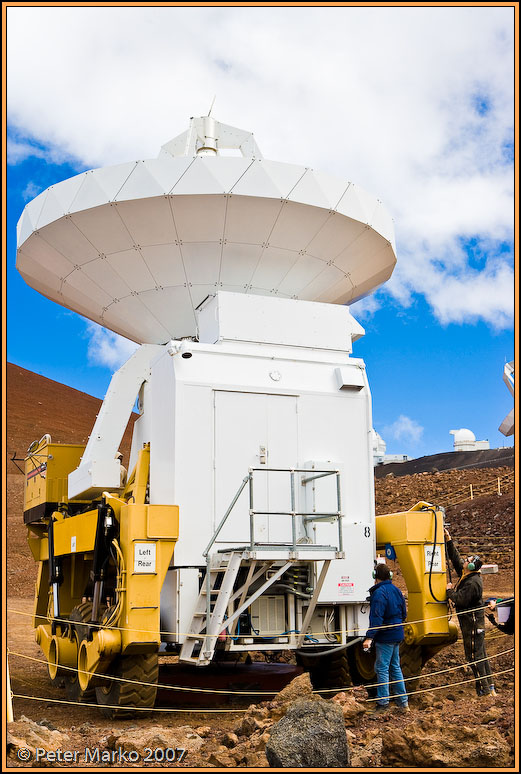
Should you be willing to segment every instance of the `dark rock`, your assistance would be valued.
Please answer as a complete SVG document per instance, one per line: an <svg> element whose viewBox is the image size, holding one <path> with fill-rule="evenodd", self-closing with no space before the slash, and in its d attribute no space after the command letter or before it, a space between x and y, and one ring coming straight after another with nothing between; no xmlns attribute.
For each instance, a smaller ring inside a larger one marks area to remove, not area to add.
<svg viewBox="0 0 521 774"><path fill-rule="evenodd" d="M302 699L293 703L284 717L272 728L270 738L266 746L266 756L270 767L281 767L285 768L300 767L325 768L340 768L349 766L350 756L342 710L338 705L321 700L315 701Z"/></svg>
<svg viewBox="0 0 521 774"><path fill-rule="evenodd" d="M38 721L37 720L38 725L43 726L47 728L52 731L57 731L58 729L54 724L46 719L42 719Z"/></svg>

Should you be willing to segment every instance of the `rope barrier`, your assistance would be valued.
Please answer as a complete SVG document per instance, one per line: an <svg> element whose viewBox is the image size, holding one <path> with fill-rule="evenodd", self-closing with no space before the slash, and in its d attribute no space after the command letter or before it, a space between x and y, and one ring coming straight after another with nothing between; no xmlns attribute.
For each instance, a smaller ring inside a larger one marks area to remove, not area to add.
<svg viewBox="0 0 521 774"><path fill-rule="evenodd" d="M37 701L41 701L59 704L73 705L77 706L99 708L117 709L148 712L185 713L195 714L193 712L202 713L235 713L246 712L248 709L217 709L209 708L199 709L201 708L193 709L159 708L153 707L149 708L141 707L120 707L113 705L88 703L86 702L80 702L17 694L12 693L13 698L18 698Z"/></svg>
<svg viewBox="0 0 521 774"><path fill-rule="evenodd" d="M148 712L187 713L194 714L194 708L186 709L166 708L120 707L113 705L88 703L32 696L12 693L12 698L16 698L60 704L99 708L118 709ZM393 694L391 698L398 698L404 696L410 696L422 693L428 693L482 680L482 676L452 683L427 689L420 689L402 694ZM195 712L202 713L210 713L215 714L247 712L249 708L243 709L220 709L206 708L202 709L198 708ZM504 670L493 673L487 677L494 677L514 671L514 667ZM365 699L366 702L378 701L380 697Z"/></svg>
<svg viewBox="0 0 521 774"><path fill-rule="evenodd" d="M339 635L354 636L359 633L366 632L369 628L376 630L395 628L401 626L430 622L446 618L450 619L454 613L450 612L446 614L429 618L371 627L366 626L343 630L332 630L327 633L334 635ZM125 627L109 626L110 630L121 631L132 631L140 634L163 635L167 635L179 637L183 636L196 637L202 639L209 637L215 637L215 634L196 634L192 632L186 633L158 630L160 631L155 631ZM28 617L35 617L34 614L7 608L7 612ZM487 609L488 605L483 605L475 608L471 608L462 612L469 613ZM82 626L99 628L101 623L89 622L81 622ZM53 618L54 623L63 623L68 625L71 623L69 619L61 618ZM248 638L266 640L265 636L260 635L248 634ZM306 633L305 637L321 636L323 631L319 632L312 632ZM226 629L226 622L224 620L222 632ZM274 635L273 639L284 635L282 633L278 635ZM225 635L229 638L232 639L232 635ZM499 602L497 606L500 606L504 602ZM43 618L43 616L35 616L38 618Z"/></svg>
<svg viewBox="0 0 521 774"><path fill-rule="evenodd" d="M255 696L260 695L273 696L274 691L230 691L222 689L213 689L182 686L173 686L165 684L145 682L110 675L106 675L79 669L78 667L71 667L59 665L60 669L82 674L100 677L108 677L112 681L120 682L153 687L168 690L202 693L233 695ZM44 659L40 659L23 654L14 651L8 650L8 654L43 664L48 665L48 661Z"/></svg>
<svg viewBox="0 0 521 774"><path fill-rule="evenodd" d="M132 680L115 676L99 674L74 667L60 666L60 669L82 674L100 677L108 677L112 681L128 683L159 688L168 690L215 694L250 696L273 696L274 691L233 691L217 689L197 688L182 686L176 686ZM453 671L499 657L515 651L515 647L474 661L432 672L423 675L431 677ZM8 649L8 654L47 665L47 660L36 658ZM313 691L313 693L337 693L347 689L352 690L357 686L347 686ZM400 682L400 679L386 682L365 685L364 688L374 688L385 685L391 685ZM409 677L403 677L404 682L418 679L419 675Z"/></svg>
<svg viewBox="0 0 521 774"><path fill-rule="evenodd" d="M488 490L492 491L497 489L498 478L501 483L507 484L514 483L514 472L509 472L503 476L494 478L481 484L476 485L472 484L473 490L473 494L476 495L476 490L486 489L488 494ZM436 494L436 498L441 500L442 499L446 501L451 498L457 497L461 494L468 491L470 487L470 483L459 488L448 492L442 490ZM442 473L449 471L441 471ZM468 500L472 498L464 498ZM454 503L446 503L450 505Z"/></svg>
<svg viewBox="0 0 521 774"><path fill-rule="evenodd" d="M413 691L407 692L404 694L393 694L392 698L398 698L401 696L410 696L422 693L427 693L448 688L452 688L456 686L483 680L483 675L465 680L447 684L442 686L437 686L426 689L420 689ZM485 678L493 677L515 671L514 667L487 675L486 674ZM380 697L375 697L366 699L367 702L381 700Z"/></svg>
<svg viewBox="0 0 521 774"><path fill-rule="evenodd" d="M489 481L477 485L467 484L455 490L448 492L442 491L436 494L437 500L444 500L446 505L457 505L477 497L485 496L490 493L497 491L498 483L505 485L514 484L514 473L510 472L501 477L495 477ZM471 485L473 490L472 496L468 496L458 499L463 493L468 493ZM447 471L441 471L442 473Z"/></svg>

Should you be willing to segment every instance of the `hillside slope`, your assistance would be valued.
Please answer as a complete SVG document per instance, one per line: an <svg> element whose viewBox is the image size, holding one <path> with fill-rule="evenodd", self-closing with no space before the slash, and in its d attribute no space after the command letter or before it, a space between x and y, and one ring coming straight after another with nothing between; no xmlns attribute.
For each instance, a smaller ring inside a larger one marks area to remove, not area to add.
<svg viewBox="0 0 521 774"><path fill-rule="evenodd" d="M28 447L35 439L39 439L48 432L55 443L65 443L86 444L103 401L13 364L6 363L6 386L7 418L6 449L8 460L16 453L16 458L23 458ZM125 432L120 449L123 455L123 462L127 465L130 449L132 426L138 414L133 414ZM18 472L14 464L9 461L7 471L14 474Z"/></svg>

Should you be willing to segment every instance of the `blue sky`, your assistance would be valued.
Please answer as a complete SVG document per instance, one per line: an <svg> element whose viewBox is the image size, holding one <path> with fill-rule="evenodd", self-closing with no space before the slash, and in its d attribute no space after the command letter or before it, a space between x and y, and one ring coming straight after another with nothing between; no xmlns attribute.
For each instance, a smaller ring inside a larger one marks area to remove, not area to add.
<svg viewBox="0 0 521 774"><path fill-rule="evenodd" d="M387 443L387 452L419 456L453 449L449 430L467 427L493 447L513 444L497 430L513 403L502 379L504 362L514 359L513 155L513 8L188 9L184 8L9 8L8 12L7 360L102 398L113 370L131 350L131 345L42 297L26 285L15 269L16 223L26 203L44 189L83 170L157 155L160 145L185 129L190 116L206 113L216 93L215 118L254 132L265 157L310 166L358 183L382 199L395 219L398 264L391 281L374 295L350 307L367 332L355 345L354 354L365 358L372 391L374 425Z"/></svg>

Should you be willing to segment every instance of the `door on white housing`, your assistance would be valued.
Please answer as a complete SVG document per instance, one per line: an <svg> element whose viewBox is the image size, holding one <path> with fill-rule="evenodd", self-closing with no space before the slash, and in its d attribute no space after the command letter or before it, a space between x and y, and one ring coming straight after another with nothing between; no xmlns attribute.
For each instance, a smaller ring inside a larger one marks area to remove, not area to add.
<svg viewBox="0 0 521 774"><path fill-rule="evenodd" d="M214 455L215 485L215 502L214 527L218 526L250 467L262 469L254 473L253 488L253 510L268 512L273 515L256 515L254 519L256 543L273 542L287 543L291 541L291 518L281 513L291 511L290 475L286 473L262 471L269 468L293 468L298 466L298 430L297 397L230 391L214 391L215 448ZM233 543L248 544L250 536L249 503L249 490L246 486L218 537L218 543ZM298 510L298 480L296 490Z"/></svg>

